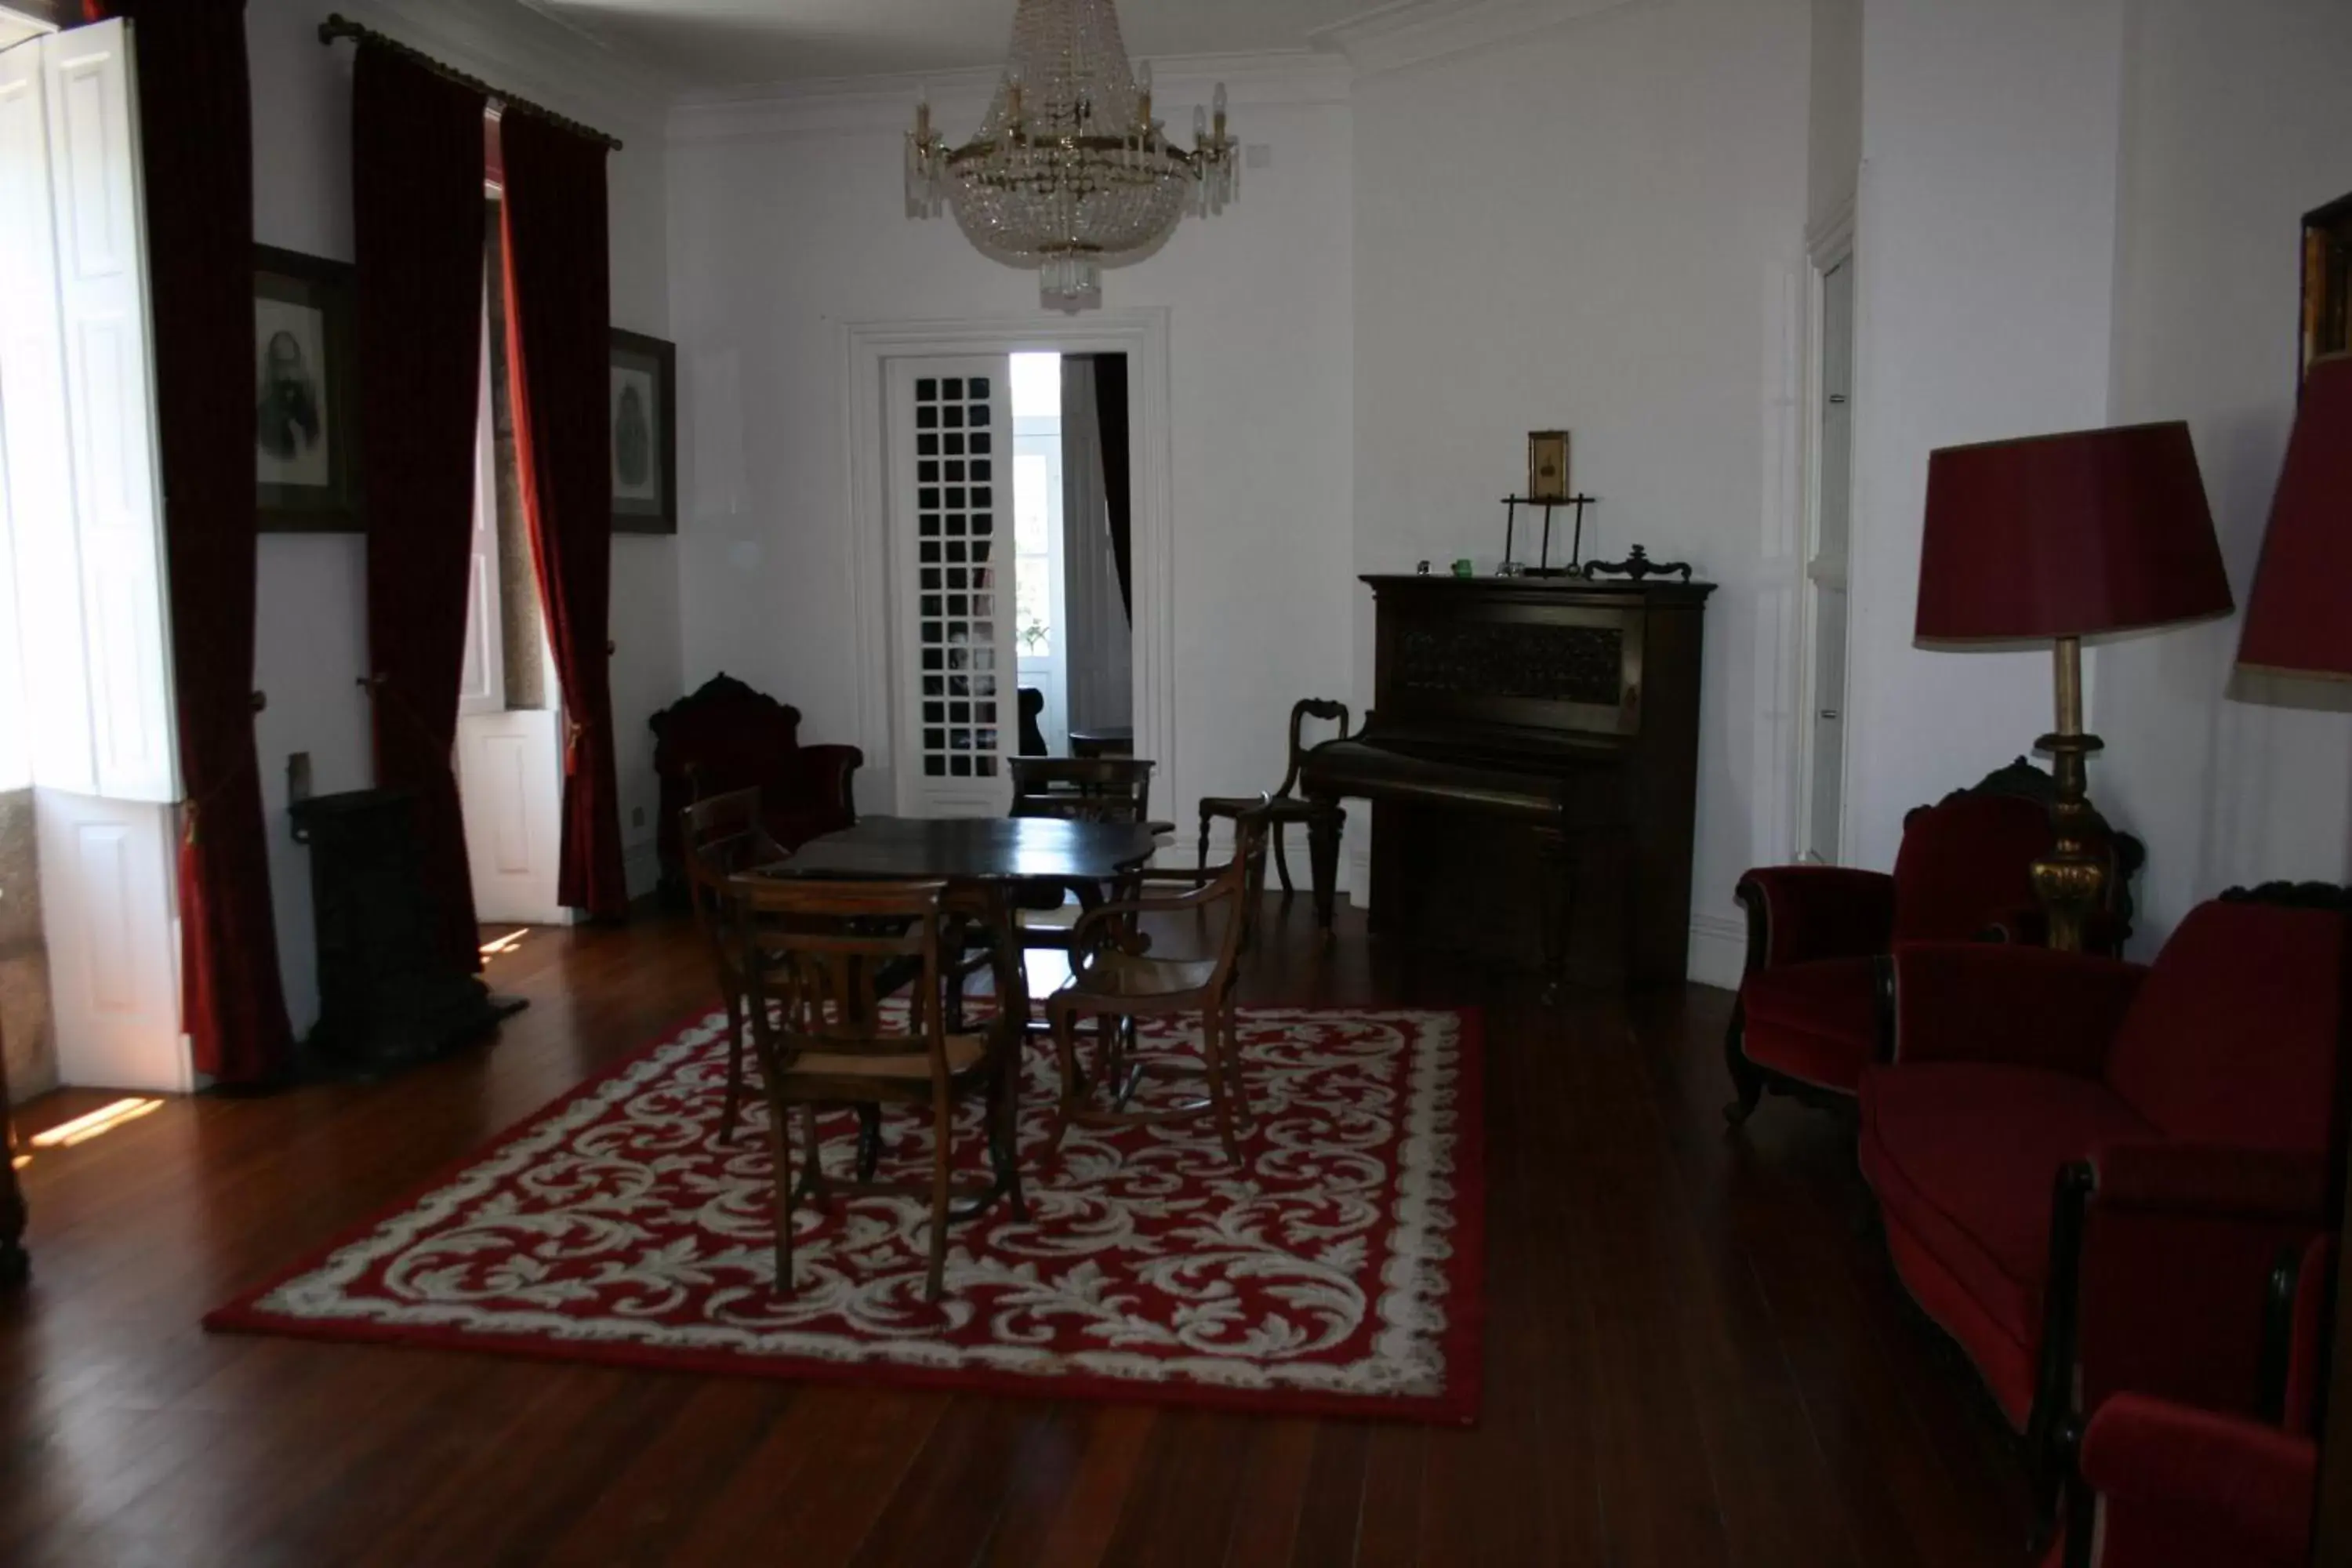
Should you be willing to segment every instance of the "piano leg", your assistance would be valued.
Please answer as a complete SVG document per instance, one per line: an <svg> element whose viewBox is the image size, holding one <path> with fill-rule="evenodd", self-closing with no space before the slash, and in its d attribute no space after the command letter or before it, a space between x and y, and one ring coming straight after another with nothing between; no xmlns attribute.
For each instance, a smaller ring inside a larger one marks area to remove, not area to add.
<svg viewBox="0 0 2352 1568"><path fill-rule="evenodd" d="M1535 830L1543 872L1542 926L1544 1002L1555 1003L1561 999L1568 983L1570 942L1575 917L1578 869L1575 848L1567 832L1551 826Z"/></svg>
<svg viewBox="0 0 2352 1568"><path fill-rule="evenodd" d="M1346 815L1335 801L1318 801L1308 824L1312 885L1318 924L1328 933L1333 926L1336 897L1336 879L1339 845Z"/></svg>

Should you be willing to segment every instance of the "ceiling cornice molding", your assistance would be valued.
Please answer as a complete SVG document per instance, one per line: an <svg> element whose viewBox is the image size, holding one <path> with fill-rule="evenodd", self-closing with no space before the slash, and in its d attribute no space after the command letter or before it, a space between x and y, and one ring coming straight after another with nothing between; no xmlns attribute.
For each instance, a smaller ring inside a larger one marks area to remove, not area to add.
<svg viewBox="0 0 2352 1568"><path fill-rule="evenodd" d="M1378 74L1515 40L1529 34L1648 0L1391 0L1387 4L1346 21L1317 29L1312 37L1316 47L1344 54L1359 76Z"/></svg>
<svg viewBox="0 0 2352 1568"><path fill-rule="evenodd" d="M583 32L526 0L477 0L459 7L440 0L347 0L342 8L355 19L379 28L400 41L529 99L629 139L658 140L681 83L666 73L627 59Z"/></svg>
<svg viewBox="0 0 2352 1568"><path fill-rule="evenodd" d="M671 106L667 134L673 143L696 143L831 132L903 131L909 125L917 99L927 92L936 114L950 132L976 126L1001 73L991 67L948 71L793 81L688 91ZM1344 104L1355 72L1346 60L1326 52L1291 50L1265 53L1151 58L1158 114L1180 141L1188 138L1192 106L1209 102L1217 83L1224 83L1233 108Z"/></svg>

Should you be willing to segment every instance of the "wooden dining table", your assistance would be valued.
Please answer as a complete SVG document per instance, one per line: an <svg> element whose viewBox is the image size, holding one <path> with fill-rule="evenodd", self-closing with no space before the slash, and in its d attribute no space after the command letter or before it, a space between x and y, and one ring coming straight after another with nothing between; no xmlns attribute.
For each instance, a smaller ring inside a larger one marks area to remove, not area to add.
<svg viewBox="0 0 2352 1568"><path fill-rule="evenodd" d="M1017 942L1011 893L1021 883L1107 886L1144 865L1159 848L1160 837L1149 825L1076 821L1054 817L916 818L871 816L804 843L788 858L756 867L751 875L824 880L941 881L973 902L984 924ZM1017 960L1001 967L1000 1009L1014 1018L1027 1019L1031 1010L1025 971ZM994 1180L988 1194L956 1211L956 1219L980 1213L1009 1184L1014 1152L991 1138ZM862 1173L870 1173L878 1152L878 1117L863 1116L858 1163ZM1017 1062L1009 1089L1017 1092Z"/></svg>

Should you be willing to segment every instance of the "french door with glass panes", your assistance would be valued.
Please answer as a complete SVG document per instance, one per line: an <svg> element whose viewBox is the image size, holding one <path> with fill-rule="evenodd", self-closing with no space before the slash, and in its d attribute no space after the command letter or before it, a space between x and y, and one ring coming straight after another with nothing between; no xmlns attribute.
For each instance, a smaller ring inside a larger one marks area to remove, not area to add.
<svg viewBox="0 0 2352 1568"><path fill-rule="evenodd" d="M898 805L908 816L1000 816L1010 805L1010 787L1003 759L1018 750L1009 355L890 360L887 379L889 447L887 454L897 648L894 682Z"/></svg>

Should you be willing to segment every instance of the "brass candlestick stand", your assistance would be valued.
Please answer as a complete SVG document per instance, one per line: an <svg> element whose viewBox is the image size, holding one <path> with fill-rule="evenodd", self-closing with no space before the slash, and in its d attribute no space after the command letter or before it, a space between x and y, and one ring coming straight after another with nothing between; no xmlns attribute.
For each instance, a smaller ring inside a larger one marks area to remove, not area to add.
<svg viewBox="0 0 2352 1568"><path fill-rule="evenodd" d="M2057 637L2053 647L2056 729L2037 741L2037 749L2052 756L2055 792L2050 812L2054 841L2050 853L2032 865L2032 880L2048 920L2047 943L2054 951L2081 951L2088 918L2105 904L2107 873L2105 857L2094 849L2094 829L2101 821L2087 799L2087 760L2104 747L2100 739L2083 731L2080 638Z"/></svg>

